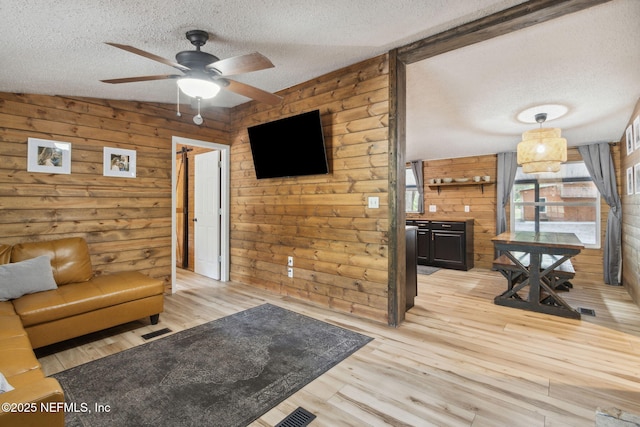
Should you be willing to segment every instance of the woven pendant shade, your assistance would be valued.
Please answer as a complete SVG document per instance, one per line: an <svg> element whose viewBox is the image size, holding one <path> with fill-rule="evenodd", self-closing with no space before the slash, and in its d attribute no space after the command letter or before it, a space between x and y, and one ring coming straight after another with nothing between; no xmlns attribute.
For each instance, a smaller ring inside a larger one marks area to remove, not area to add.
<svg viewBox="0 0 640 427"><path fill-rule="evenodd" d="M521 165L524 173L531 174L531 173L558 172L562 163L567 161L567 140L561 137L561 130L558 128L540 128L527 131L522 134L522 141L517 146L517 163Z"/></svg>

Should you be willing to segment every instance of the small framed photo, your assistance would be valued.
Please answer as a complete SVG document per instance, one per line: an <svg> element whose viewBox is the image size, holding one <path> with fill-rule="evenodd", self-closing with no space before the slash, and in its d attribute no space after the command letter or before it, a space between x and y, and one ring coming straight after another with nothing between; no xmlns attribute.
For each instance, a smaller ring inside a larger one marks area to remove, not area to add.
<svg viewBox="0 0 640 427"><path fill-rule="evenodd" d="M633 152L634 148L634 142L635 144L633 133L633 125L629 125L626 130L625 136L626 144L626 148L627 156L631 154Z"/></svg>
<svg viewBox="0 0 640 427"><path fill-rule="evenodd" d="M634 176L633 167L629 167L626 171L626 179L627 191L627 195L633 195L634 193Z"/></svg>
<svg viewBox="0 0 640 427"><path fill-rule="evenodd" d="M634 167L634 176L635 190L635 194L640 194L640 163L636 163Z"/></svg>
<svg viewBox="0 0 640 427"><path fill-rule="evenodd" d="M633 122L633 136L635 140L635 148L636 150L640 149L640 115L637 115Z"/></svg>
<svg viewBox="0 0 640 427"><path fill-rule="evenodd" d="M71 174L71 143L33 138L28 138L28 161L27 170L31 172L62 174Z"/></svg>
<svg viewBox="0 0 640 427"><path fill-rule="evenodd" d="M103 175L106 176L133 178L136 178L136 150L131 150L118 148L104 147L103 158Z"/></svg>

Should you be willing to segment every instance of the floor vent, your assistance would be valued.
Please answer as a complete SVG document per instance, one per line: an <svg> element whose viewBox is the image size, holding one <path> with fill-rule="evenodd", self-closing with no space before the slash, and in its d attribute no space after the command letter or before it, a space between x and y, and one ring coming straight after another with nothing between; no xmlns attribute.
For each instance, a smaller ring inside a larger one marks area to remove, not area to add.
<svg viewBox="0 0 640 427"><path fill-rule="evenodd" d="M585 308L579 307L581 308L578 308L579 313L584 315L593 316L595 317L596 316L595 311L594 309Z"/></svg>
<svg viewBox="0 0 640 427"><path fill-rule="evenodd" d="M162 335L172 332L169 328L165 328L155 331L142 335L142 338L146 340Z"/></svg>
<svg viewBox="0 0 640 427"><path fill-rule="evenodd" d="M275 426L277 427L304 427L308 425L312 420L316 418L315 415L300 407L298 408Z"/></svg>

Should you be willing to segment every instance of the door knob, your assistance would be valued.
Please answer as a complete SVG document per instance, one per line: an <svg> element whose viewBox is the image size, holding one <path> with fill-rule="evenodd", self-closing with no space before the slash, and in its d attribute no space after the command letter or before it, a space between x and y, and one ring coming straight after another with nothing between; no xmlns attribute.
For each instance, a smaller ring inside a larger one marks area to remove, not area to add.
<svg viewBox="0 0 640 427"><path fill-rule="evenodd" d="M192 222L193 220L193 222L197 222L197 218L193 218Z"/></svg>

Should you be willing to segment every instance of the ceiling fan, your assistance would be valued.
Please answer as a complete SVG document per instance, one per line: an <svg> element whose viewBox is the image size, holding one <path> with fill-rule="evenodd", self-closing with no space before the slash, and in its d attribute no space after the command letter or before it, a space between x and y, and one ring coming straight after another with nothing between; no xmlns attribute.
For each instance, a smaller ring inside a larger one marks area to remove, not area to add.
<svg viewBox="0 0 640 427"><path fill-rule="evenodd" d="M274 67L271 61L261 54L256 52L225 59L221 59L211 54L201 51L200 48L207 42L209 35L206 31L198 30L186 31L186 38L195 46L197 50L181 51L176 56L176 62L161 57L128 45L107 42L107 44L144 57L173 67L183 72L182 76L178 74L157 75L101 80L102 82L114 84L169 79L178 79L178 85L184 93L194 98L203 99L211 98L216 95L221 88L261 102L274 105L280 103L281 97L250 85L226 78L226 76L250 72Z"/></svg>

